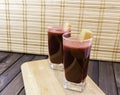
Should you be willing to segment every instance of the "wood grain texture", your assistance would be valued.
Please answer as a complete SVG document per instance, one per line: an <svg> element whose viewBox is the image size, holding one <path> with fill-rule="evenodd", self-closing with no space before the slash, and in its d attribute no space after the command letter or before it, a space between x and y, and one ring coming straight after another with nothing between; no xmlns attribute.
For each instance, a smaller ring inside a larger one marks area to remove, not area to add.
<svg viewBox="0 0 120 95"><path fill-rule="evenodd" d="M49 57L46 55L37 55L32 59L35 60L47 59Z"/></svg>
<svg viewBox="0 0 120 95"><path fill-rule="evenodd" d="M49 68L48 60L42 60L40 61L35 61L24 63L21 68L22 69L22 73L24 81L25 88L26 92L26 95L74 95L72 94L77 95L105 95L93 81L88 77L87 78L87 84L86 88L83 93L67 90L63 88L63 82L64 72L61 71L51 70L50 66Z"/></svg>
<svg viewBox="0 0 120 95"><path fill-rule="evenodd" d="M18 95L27 95L25 93L25 89L23 88L19 93Z"/></svg>
<svg viewBox="0 0 120 95"><path fill-rule="evenodd" d="M117 95L116 84L114 77L113 66L112 62L108 62L100 61L99 68L99 85L102 90L108 95Z"/></svg>
<svg viewBox="0 0 120 95"><path fill-rule="evenodd" d="M34 60L38 60L45 59L49 56L43 55L35 55L35 57L31 60L33 61ZM16 95L26 95L24 87L23 87L21 91L20 90L19 94Z"/></svg>
<svg viewBox="0 0 120 95"><path fill-rule="evenodd" d="M6 66L8 67L4 71L4 72L0 74L0 95L1 95L2 92L4 95L13 95L13 92L12 94L11 94L10 90L16 93L14 95L26 95L25 92L24 86L21 79L20 79L19 73L20 75L20 67L23 61L24 62L28 61L27 60L39 60L45 58L47 58L47 56L39 55L34 55L26 54L28 55L22 54L25 55L19 58L20 57L18 57L20 53L16 54L17 53L4 52L0 52L0 66L3 65L3 62L7 62ZM95 83L98 83L99 81L101 89L103 89L104 92L105 90L106 95L120 95L120 63L115 63L114 61L113 65L111 62L104 61L106 62L97 61L95 60L91 60L89 64L89 68L88 73L91 79L93 79ZM63 73L58 71L54 71L54 73L56 77L63 87L63 77L60 77L63 76ZM74 95L81 95L81 94L76 92L64 90L66 91L64 92L68 94L66 95L71 95L72 92ZM16 87L16 83L18 83L18 87ZM111 67L112 69L112 74L108 74L111 73ZM97 77L100 78L98 82L98 80ZM115 88L113 90L113 88L115 84ZM0 70L3 69L1 66ZM111 90L109 94L108 91L110 90ZM12 64L8 66L7 66L9 64ZM99 77L99 73L100 71L100 75ZM112 78L112 80L111 81L111 76ZM58 76L59 73L60 76ZM19 84L20 82L21 84L21 85ZM17 57L14 56L16 55ZM19 59L14 59L17 58ZM107 66L110 65L112 66ZM112 81L113 80L114 80L114 82ZM24 60L26 59L26 61ZM21 60L22 62L20 62ZM9 90L8 88L9 86ZM116 90L116 94L115 92ZM90 95L89 93L88 95ZM29 58L30 56L30 59ZM17 61L14 61L15 60ZM12 63L9 63L10 62ZM20 81L21 80L21 83Z"/></svg>
<svg viewBox="0 0 120 95"><path fill-rule="evenodd" d="M0 75L2 73L8 68L12 65L22 56L23 56L23 54L13 53L11 53L10 56L9 56L4 60L0 63Z"/></svg>
<svg viewBox="0 0 120 95"><path fill-rule="evenodd" d="M19 59L16 63L13 64L15 65L13 65L3 73L0 77L0 91L4 89L6 86L6 84L7 86L9 82L12 81L13 78L17 76L16 75L20 72L20 66L25 62L32 60L34 56L32 55L25 55Z"/></svg>
<svg viewBox="0 0 120 95"><path fill-rule="evenodd" d="M0 95L9 95L7 94L12 95L18 95L18 94L23 87L23 85L21 73L20 73L9 83L11 84L8 84L4 90L0 93ZM14 89L14 90L13 91L13 89Z"/></svg>
<svg viewBox="0 0 120 95"><path fill-rule="evenodd" d="M119 95L120 95L120 63L113 63L115 76L117 86L118 94Z"/></svg>
<svg viewBox="0 0 120 95"><path fill-rule="evenodd" d="M55 77L53 73L54 72L50 70L48 64L47 64L44 62L43 64L39 64L40 62L39 60L37 63L33 61L33 64L27 63L23 64L22 67L22 71L24 82L26 86L25 85L26 93L28 95L65 95L65 94L61 86ZM32 91L29 90L32 89ZM27 85L27 89L26 87Z"/></svg>
<svg viewBox="0 0 120 95"><path fill-rule="evenodd" d="M95 60L97 61L93 60L89 62L88 73L88 74L93 81L98 85L99 85L99 61Z"/></svg>
<svg viewBox="0 0 120 95"><path fill-rule="evenodd" d="M0 50L0 61L4 60L7 56L9 56L10 53L6 52L1 52Z"/></svg>

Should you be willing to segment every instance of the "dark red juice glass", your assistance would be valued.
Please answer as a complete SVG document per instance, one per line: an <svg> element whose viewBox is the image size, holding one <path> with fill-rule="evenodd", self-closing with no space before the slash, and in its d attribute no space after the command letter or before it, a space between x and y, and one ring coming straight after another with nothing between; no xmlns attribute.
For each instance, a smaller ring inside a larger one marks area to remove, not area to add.
<svg viewBox="0 0 120 95"><path fill-rule="evenodd" d="M65 82L64 87L70 89L74 90L83 91L86 82L85 81L87 74L89 60L91 48L92 42L92 38L89 38L91 39L81 41L79 37L80 34L76 33L65 33L63 36L63 52L64 52L63 56L63 60L65 72Z"/></svg>
<svg viewBox="0 0 120 95"><path fill-rule="evenodd" d="M49 56L51 68L56 69L62 70L63 68L63 63L62 65L63 61L63 41L62 37L63 33L68 32L67 30L63 30L65 29L61 26L57 26L53 27L49 27L48 30L48 42Z"/></svg>

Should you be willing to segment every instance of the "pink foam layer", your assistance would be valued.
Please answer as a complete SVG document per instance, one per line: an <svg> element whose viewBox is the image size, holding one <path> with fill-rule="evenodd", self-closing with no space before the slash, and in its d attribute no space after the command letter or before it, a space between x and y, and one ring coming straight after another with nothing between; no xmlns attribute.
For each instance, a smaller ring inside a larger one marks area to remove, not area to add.
<svg viewBox="0 0 120 95"><path fill-rule="evenodd" d="M67 39L63 41L63 44L68 47L75 48L86 48L91 46L91 40L89 41L90 40L86 41L80 41L80 39L69 37L71 38L67 38Z"/></svg>
<svg viewBox="0 0 120 95"><path fill-rule="evenodd" d="M59 26L54 26L56 27L50 27L48 28L48 32L55 33L61 33L59 34L64 33L64 31L63 27Z"/></svg>

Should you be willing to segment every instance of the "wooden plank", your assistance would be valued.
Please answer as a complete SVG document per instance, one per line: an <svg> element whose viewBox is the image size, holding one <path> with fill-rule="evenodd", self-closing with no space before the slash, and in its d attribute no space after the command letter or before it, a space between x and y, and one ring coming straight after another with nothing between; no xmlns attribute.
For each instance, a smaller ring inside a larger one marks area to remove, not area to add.
<svg viewBox="0 0 120 95"><path fill-rule="evenodd" d="M88 74L93 81L98 85L99 85L99 61L92 60L89 62L88 73Z"/></svg>
<svg viewBox="0 0 120 95"><path fill-rule="evenodd" d="M8 85L9 82L13 80L12 79L20 72L20 66L25 62L32 60L34 56L32 55L24 55L24 56L20 58L17 62L4 72L0 77L0 91L4 89L3 88L7 87L5 86Z"/></svg>
<svg viewBox="0 0 120 95"><path fill-rule="evenodd" d="M36 60L47 59L49 57L46 55L36 55L34 59L32 60Z"/></svg>
<svg viewBox="0 0 120 95"><path fill-rule="evenodd" d="M83 93L78 92L64 89L63 86L63 80L64 72L60 71L52 70L49 66L48 60L40 60L42 61L37 61L27 62L25 63L21 66L23 78L24 79L24 83L26 92L26 95L66 95L64 94L70 95L74 95L72 94L77 95L105 95L92 80L88 77L87 78L87 84L86 88Z"/></svg>
<svg viewBox="0 0 120 95"><path fill-rule="evenodd" d="M51 69L50 70L48 64L44 63L43 64L43 65L40 64L33 61L31 65L30 63L24 64L22 66L22 72L24 72L23 79L27 79L25 80L24 81L24 82L27 86L28 89L27 90L25 85L26 93L28 95L65 95L65 94L61 86L55 77ZM32 91L29 90L32 89ZM40 62L39 60L38 62ZM48 76L49 74L49 78ZM32 68L33 67L35 68ZM51 88L48 88L49 87Z"/></svg>
<svg viewBox="0 0 120 95"><path fill-rule="evenodd" d="M11 53L10 56L9 56L4 60L1 62L0 67L0 75L2 73L13 64L22 56L23 56L23 54L17 53Z"/></svg>
<svg viewBox="0 0 120 95"><path fill-rule="evenodd" d="M25 89L23 88L19 93L18 95L27 95L25 93Z"/></svg>
<svg viewBox="0 0 120 95"><path fill-rule="evenodd" d="M35 55L35 57L31 60L33 61L34 60L38 60L45 59L49 56L43 55L45 56L41 55ZM20 91L18 95L26 95L25 92L24 86L21 91Z"/></svg>
<svg viewBox="0 0 120 95"><path fill-rule="evenodd" d="M117 85L118 95L120 95L120 63L113 63L115 76L116 83Z"/></svg>
<svg viewBox="0 0 120 95"><path fill-rule="evenodd" d="M0 52L0 62L6 58L10 53L4 52Z"/></svg>
<svg viewBox="0 0 120 95"><path fill-rule="evenodd" d="M10 82L0 94L1 95L9 95L7 94L12 95L18 95L19 91L23 88L22 75L20 72L14 79Z"/></svg>
<svg viewBox="0 0 120 95"><path fill-rule="evenodd" d="M99 66L99 85L102 90L108 95L117 95L116 84L115 83L113 69L112 62L108 62L100 61Z"/></svg>

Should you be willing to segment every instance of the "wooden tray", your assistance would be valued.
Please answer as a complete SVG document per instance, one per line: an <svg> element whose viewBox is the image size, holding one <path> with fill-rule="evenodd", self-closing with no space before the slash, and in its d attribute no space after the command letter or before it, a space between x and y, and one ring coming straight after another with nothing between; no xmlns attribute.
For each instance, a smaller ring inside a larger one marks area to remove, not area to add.
<svg viewBox="0 0 120 95"><path fill-rule="evenodd" d="M26 95L105 95L101 89L100 91L100 88L91 80L89 76L87 76L87 84L86 88L83 93L74 91L64 89L63 86L64 72L60 71L52 70L49 66L48 60L41 60L39 61L33 61L25 63L21 66L21 67L23 78L24 83L25 87Z"/></svg>

